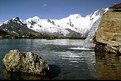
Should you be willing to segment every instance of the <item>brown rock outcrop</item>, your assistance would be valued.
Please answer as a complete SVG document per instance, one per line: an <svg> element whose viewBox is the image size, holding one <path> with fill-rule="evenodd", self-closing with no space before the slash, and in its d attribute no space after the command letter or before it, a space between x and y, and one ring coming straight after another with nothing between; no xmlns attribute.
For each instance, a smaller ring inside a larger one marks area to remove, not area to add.
<svg viewBox="0 0 121 81"><path fill-rule="evenodd" d="M121 53L121 11L113 11L109 9L103 16L98 28L97 32L96 33L96 39L97 43L103 44L103 45L106 50L107 51L115 53ZM121 5L121 4L118 4L118 10L119 8L121 9L120 7Z"/></svg>

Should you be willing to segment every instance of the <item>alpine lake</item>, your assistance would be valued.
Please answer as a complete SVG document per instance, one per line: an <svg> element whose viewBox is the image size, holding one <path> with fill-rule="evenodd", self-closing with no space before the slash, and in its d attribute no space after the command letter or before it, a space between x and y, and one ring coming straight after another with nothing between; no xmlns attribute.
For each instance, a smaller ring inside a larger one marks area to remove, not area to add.
<svg viewBox="0 0 121 81"><path fill-rule="evenodd" d="M82 45L83 45L84 41L85 40L77 39L56 39L52 40L42 39L1 39L0 42L0 80L117 80L121 79L121 56L117 56L112 54L107 54L103 52L92 50L87 50L69 49L70 48L77 48ZM4 68L4 66L2 60L6 53L10 50L12 50L13 49L18 49L21 51L25 52L30 51L41 56L49 65L50 69L46 76L27 75L15 73L7 72ZM91 44L91 48L93 48L94 50L95 44Z"/></svg>

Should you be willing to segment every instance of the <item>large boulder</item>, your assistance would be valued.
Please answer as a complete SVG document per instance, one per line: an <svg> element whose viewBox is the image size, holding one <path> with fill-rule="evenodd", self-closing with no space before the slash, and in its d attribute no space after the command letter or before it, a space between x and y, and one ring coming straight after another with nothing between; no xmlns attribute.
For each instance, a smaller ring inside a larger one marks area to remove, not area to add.
<svg viewBox="0 0 121 81"><path fill-rule="evenodd" d="M96 40L98 44L102 44L106 50L107 51L112 52L118 54L116 53L121 53L121 12L120 10L118 11L113 11L109 9L103 16L98 28L96 34ZM118 10L119 8L121 9L120 7L121 5L121 4L118 4ZM97 44L96 46L98 46Z"/></svg>
<svg viewBox="0 0 121 81"><path fill-rule="evenodd" d="M4 64L7 71L20 73L21 74L29 74L36 75L34 74L41 75L45 75L49 69L49 67L47 63L39 56L38 55L31 52L21 52L18 50L10 50L4 57L2 61L3 61Z"/></svg>

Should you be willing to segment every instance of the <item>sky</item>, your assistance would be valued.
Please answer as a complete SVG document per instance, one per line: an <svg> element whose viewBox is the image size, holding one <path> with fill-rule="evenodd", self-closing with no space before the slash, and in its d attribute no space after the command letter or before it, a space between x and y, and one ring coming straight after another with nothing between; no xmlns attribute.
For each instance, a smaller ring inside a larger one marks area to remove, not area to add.
<svg viewBox="0 0 121 81"><path fill-rule="evenodd" d="M116 3L120 3L121 1L121 0L0 0L0 22L3 22L9 19L13 18L18 17L24 20L25 19L36 16L40 17L42 19L50 18L53 19L60 19L68 16L72 14L79 14L83 16L85 16L92 13L97 10L101 8L105 8L109 7L114 4Z"/></svg>

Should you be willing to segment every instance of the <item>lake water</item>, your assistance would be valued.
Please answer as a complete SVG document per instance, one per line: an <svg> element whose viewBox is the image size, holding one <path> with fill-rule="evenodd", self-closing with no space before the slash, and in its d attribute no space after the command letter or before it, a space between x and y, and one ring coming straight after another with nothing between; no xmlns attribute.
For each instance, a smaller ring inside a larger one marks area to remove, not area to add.
<svg viewBox="0 0 121 81"><path fill-rule="evenodd" d="M103 76L103 73L101 73L104 69L103 67L99 67L104 65L102 64L106 62L98 58L102 57L103 56L99 56L99 54L97 59L95 56L95 51L91 50L92 51L87 50L89 51L73 50L67 48L70 48L77 47L82 45L84 41L82 40L63 39L50 40L42 39L41 39L2 39L4 40L0 40L0 80L6 80L4 79L11 80L48 80L89 80L104 79L106 78L102 78L107 76ZM25 52L30 51L39 55L49 64L50 68L50 70L48 74L44 77L37 76L23 75L13 73L9 73L4 70L3 67L2 59L7 52L12 49L18 49ZM112 62L117 64L121 67L119 61L116 60L116 62ZM111 67L115 69L116 71L120 69L121 69L121 68L119 68ZM94 47L94 44L91 44L92 47ZM106 72L110 74L112 72ZM115 75L117 74L115 71ZM109 65L107 64L106 64L107 66ZM115 66L115 65L116 64L112 65ZM121 75L121 70L120 73ZM106 66L105 67L106 69Z"/></svg>

